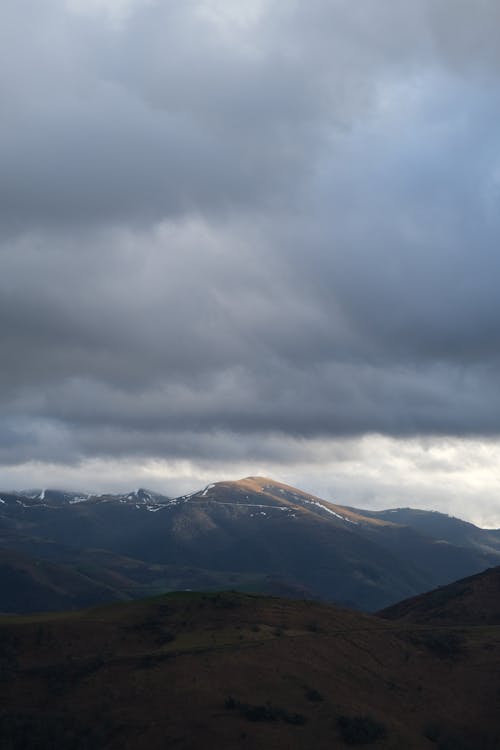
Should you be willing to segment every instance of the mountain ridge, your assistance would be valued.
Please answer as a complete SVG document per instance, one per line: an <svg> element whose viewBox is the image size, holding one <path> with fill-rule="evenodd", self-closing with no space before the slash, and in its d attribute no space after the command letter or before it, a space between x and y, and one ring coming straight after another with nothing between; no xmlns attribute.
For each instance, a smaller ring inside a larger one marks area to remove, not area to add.
<svg viewBox="0 0 500 750"><path fill-rule="evenodd" d="M158 592L183 583L190 588L227 585L245 590L266 590L307 592L307 596L372 611L500 563L500 537L465 522L424 513L412 527L414 514L397 524L392 520L398 513L352 509L266 477L254 476L235 481L219 481L189 494L171 498L142 489L116 495L87 495L51 490L33 492L34 498L0 492L0 547L41 561L78 567L83 556L86 565L97 550L104 550L116 560L133 559L150 571L147 584ZM118 595L128 598L148 591L129 580L129 571L124 571L124 584ZM107 565L97 555L103 570L93 572L98 582L110 580ZM441 525L438 531L430 527L436 519ZM113 569L116 575L121 563L115 563ZM421 528L423 517L428 528Z"/></svg>

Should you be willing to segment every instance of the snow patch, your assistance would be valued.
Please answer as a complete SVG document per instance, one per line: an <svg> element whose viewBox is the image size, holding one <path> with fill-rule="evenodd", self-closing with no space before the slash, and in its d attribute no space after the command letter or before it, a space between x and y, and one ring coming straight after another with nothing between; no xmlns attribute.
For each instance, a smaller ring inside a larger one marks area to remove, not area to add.
<svg viewBox="0 0 500 750"><path fill-rule="evenodd" d="M192 492L194 493L187 494L182 496L177 499L180 501L186 501L190 499L192 497L198 494L197 492Z"/></svg>
<svg viewBox="0 0 500 750"><path fill-rule="evenodd" d="M303 497L303 502L309 504L316 506L324 510L335 517L345 522L355 525L359 525L358 522L343 516L334 511L321 503L317 501L308 500Z"/></svg>

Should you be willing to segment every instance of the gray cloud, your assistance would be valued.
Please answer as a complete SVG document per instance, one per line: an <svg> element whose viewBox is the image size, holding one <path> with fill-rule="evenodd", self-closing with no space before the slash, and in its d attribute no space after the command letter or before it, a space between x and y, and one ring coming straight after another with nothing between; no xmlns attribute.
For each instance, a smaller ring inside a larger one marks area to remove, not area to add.
<svg viewBox="0 0 500 750"><path fill-rule="evenodd" d="M237 4L135 2L119 23L95 8L79 12L61 0L8 2L2 5L0 90L6 115L0 129L0 407L4 425L0 439L0 464L10 467L33 461L73 465L94 458L215 462L274 461L286 467L300 458L315 463L319 441L378 433L407 439L416 436L499 436L500 305L497 291L500 181L498 3L384 1Z"/></svg>
<svg viewBox="0 0 500 750"><path fill-rule="evenodd" d="M352 4L319 0L306 5L262 3L262 13L253 24L215 22L201 12L208 4L192 0L176 5L153 2L137 3L127 21L120 27L109 26L104 19L71 13L61 0L40 4L27 0L22 3L7 2L2 9L4 34L1 85L5 109L0 146L2 169L0 188L3 224L17 227L95 221L145 221L199 211L211 213L289 203L299 182L304 181L324 154L326 133L332 128L350 126L369 112L384 84L398 77L418 76L430 66L496 72L498 56L495 34L498 10L494 3L485 2L473 10L467 2L393 2Z"/></svg>

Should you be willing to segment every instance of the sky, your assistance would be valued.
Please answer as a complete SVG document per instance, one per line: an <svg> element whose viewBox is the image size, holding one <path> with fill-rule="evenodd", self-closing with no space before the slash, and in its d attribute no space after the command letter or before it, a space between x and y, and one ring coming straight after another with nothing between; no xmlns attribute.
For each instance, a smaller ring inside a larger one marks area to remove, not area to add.
<svg viewBox="0 0 500 750"><path fill-rule="evenodd" d="M500 526L500 90L499 3L492 0L230 0L3 0L0 9L0 486L4 489L46 486L103 491L145 486L174 496L214 481L262 473L341 503L370 508L403 505L437 509L488 526Z"/></svg>

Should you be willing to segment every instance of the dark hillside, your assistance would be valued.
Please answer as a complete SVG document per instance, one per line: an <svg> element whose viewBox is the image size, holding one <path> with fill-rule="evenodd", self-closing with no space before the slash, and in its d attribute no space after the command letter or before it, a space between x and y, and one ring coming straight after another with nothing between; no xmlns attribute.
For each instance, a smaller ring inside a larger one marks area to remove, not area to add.
<svg viewBox="0 0 500 750"><path fill-rule="evenodd" d="M421 595L408 599L381 611L379 615L387 619L435 625L441 624L452 625L500 625L500 566Z"/></svg>
<svg viewBox="0 0 500 750"><path fill-rule="evenodd" d="M498 696L500 685L500 627L438 628L389 621L311 602L282 600L231 593L209 594L185 593L76 613L0 619L0 728L4 748L43 750L50 748L107 750L224 749L328 750L359 745L389 750L498 750L500 735Z"/></svg>

